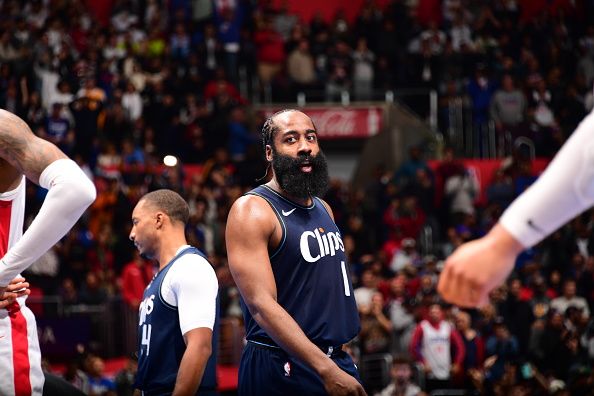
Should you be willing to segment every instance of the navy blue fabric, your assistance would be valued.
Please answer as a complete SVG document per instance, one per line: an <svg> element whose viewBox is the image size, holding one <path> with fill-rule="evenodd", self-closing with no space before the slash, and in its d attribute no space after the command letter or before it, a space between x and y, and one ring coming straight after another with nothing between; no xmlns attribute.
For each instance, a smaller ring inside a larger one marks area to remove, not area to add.
<svg viewBox="0 0 594 396"><path fill-rule="evenodd" d="M322 380L316 372L298 360L291 357L280 349L264 348L248 342L243 352L239 369L238 392L239 396L304 396L327 395ZM351 358L346 352L342 351L332 357L333 361L343 370L361 382L357 368Z"/></svg>
<svg viewBox="0 0 594 396"><path fill-rule="evenodd" d="M340 232L321 201L315 197L311 206L305 207L288 200L268 187L261 186L247 193L260 196L266 199L276 213L283 229L283 239L279 247L274 251L269 253L276 284L278 302L298 324L312 342L322 347L345 344L357 335L360 327L359 318L349 273L348 265ZM243 300L241 301L246 327L246 337L249 341L268 337L252 317Z"/></svg>
<svg viewBox="0 0 594 396"><path fill-rule="evenodd" d="M171 394L174 388L180 363L186 347L180 328L178 309L165 302L160 292L163 279L176 260L187 254L195 254L205 257L200 251L193 247L189 247L178 254L155 276L144 292L143 301L144 308L140 308L140 313L138 341L138 369L135 386L143 391L145 395L158 396ZM207 363L198 394L202 391L210 391L216 389L216 354L218 342L218 296L217 298L217 312L213 334L212 353Z"/></svg>

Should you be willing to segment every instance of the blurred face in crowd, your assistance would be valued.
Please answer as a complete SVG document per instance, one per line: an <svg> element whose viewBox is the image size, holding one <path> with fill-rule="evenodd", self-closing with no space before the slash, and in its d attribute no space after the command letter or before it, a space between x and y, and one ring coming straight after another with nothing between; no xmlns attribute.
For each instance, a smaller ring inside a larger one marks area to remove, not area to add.
<svg viewBox="0 0 594 396"><path fill-rule="evenodd" d="M266 147L266 159L271 162L275 177L281 189L291 196L301 199L306 199L310 196L323 196L329 185L329 178L326 160L318 144L318 135L311 119L306 115L298 111L289 111L276 115L274 122L278 129L272 137L272 145Z"/></svg>
<svg viewBox="0 0 594 396"><path fill-rule="evenodd" d="M402 276L396 276L391 280L390 285L391 291L394 296L401 296L405 294L405 278Z"/></svg>
<svg viewBox="0 0 594 396"><path fill-rule="evenodd" d="M391 374L393 378L396 383L401 385L407 383L410 379L412 372L409 364L405 363L395 363L392 367Z"/></svg>
<svg viewBox="0 0 594 396"><path fill-rule="evenodd" d="M372 288L372 289L376 287L376 278L372 271L371 270L368 270L364 271L361 278L361 282L364 287L368 288Z"/></svg>
<svg viewBox="0 0 594 396"><path fill-rule="evenodd" d="M433 323L437 323L442 320L443 316L443 313L441 307L437 304L432 304L429 309L428 316L429 321Z"/></svg>
<svg viewBox="0 0 594 396"><path fill-rule="evenodd" d="M468 313L461 311L456 316L456 325L459 331L464 331L470 328L471 323L470 316Z"/></svg>
<svg viewBox="0 0 594 396"><path fill-rule="evenodd" d="M518 279L513 279L510 283L510 293L515 296L519 296L521 289L521 281Z"/></svg>
<svg viewBox="0 0 594 396"><path fill-rule="evenodd" d="M550 326L553 328L561 328L563 325L563 317L560 312L555 312L551 314L550 321Z"/></svg>
<svg viewBox="0 0 594 396"><path fill-rule="evenodd" d="M575 297L576 293L576 286L575 282L571 281L567 281L564 285L564 296L567 298L571 298Z"/></svg>

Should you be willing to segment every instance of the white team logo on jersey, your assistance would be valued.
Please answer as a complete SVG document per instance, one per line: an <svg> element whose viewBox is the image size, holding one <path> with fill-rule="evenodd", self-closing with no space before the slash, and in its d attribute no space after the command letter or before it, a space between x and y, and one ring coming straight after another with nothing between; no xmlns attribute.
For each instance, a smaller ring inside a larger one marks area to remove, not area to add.
<svg viewBox="0 0 594 396"><path fill-rule="evenodd" d="M291 367L290 362L286 362L283 367L284 367L284 375L288 377L290 377L290 375Z"/></svg>
<svg viewBox="0 0 594 396"><path fill-rule="evenodd" d="M144 324L146 320L146 316L151 314L153 310L154 306L154 302L155 296L154 294L144 299L144 301L140 304L139 309L140 312L139 317L139 326L143 325Z"/></svg>
<svg viewBox="0 0 594 396"><path fill-rule="evenodd" d="M152 325L145 323L148 315L149 315L153 312L155 295L154 294L144 299L144 300L139 307L140 314L139 315L139 325L142 329L141 342L140 355L146 354L147 357L150 352L150 342L152 330Z"/></svg>
<svg viewBox="0 0 594 396"><path fill-rule="evenodd" d="M300 241L300 250L303 257L306 261L312 263L327 255L334 256L338 250L345 252L344 245L339 232L326 232L323 228L319 227L312 231L306 231L301 234ZM308 238L312 238L316 240L318 244L318 249L314 248L312 253L310 249Z"/></svg>

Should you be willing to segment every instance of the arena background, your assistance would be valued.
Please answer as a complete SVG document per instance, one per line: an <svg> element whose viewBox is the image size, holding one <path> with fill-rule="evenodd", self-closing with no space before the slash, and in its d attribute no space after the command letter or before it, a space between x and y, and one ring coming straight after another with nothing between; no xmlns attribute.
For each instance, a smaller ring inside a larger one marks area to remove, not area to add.
<svg viewBox="0 0 594 396"><path fill-rule="evenodd" d="M440 300L434 288L445 257L460 243L484 235L511 201L532 183L594 104L594 2L587 0L360 0L348 1L165 0L93 1L45 0L25 1L5 0L0 1L0 106L24 118L36 134L53 142L79 163L98 187L98 199L73 230L24 274L33 285L28 304L36 314L46 368L64 376L87 393L97 395L130 395L138 299L155 268L137 257L128 238L131 208L145 191L163 187L175 189L189 201L192 217L187 231L189 242L207 252L219 278L222 313L219 353L219 386L222 393L235 394L237 367L244 340L237 290L227 267L223 236L227 212L232 202L265 174L258 132L266 116L278 108L298 107L313 117L334 178L325 199L332 205L347 248L363 330L350 346L370 395L392 383L390 368L394 358L411 360L410 380L424 388L432 382L422 368L414 334L429 305ZM593 216L590 210L520 257L510 281L493 293L490 306L469 312L469 324L456 306L443 305L444 318L456 326L466 347L463 355L452 346L453 360L460 362L448 380L426 393L434 395L492 394L496 395L593 394L594 333L590 313L594 299ZM27 209L29 223L40 207L45 191L29 183Z"/></svg>

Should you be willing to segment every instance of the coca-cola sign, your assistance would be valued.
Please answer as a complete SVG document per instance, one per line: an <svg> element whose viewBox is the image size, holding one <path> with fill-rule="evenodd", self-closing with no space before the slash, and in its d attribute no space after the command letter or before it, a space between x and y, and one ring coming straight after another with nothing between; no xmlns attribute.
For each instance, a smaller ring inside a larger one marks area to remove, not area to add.
<svg viewBox="0 0 594 396"><path fill-rule="evenodd" d="M354 108L332 107L334 108L306 108L301 111L311 117L318 132L318 136L322 139L363 138L367 138L376 135L382 130L383 122L383 111L381 107ZM264 108L262 111L267 118L280 108Z"/></svg>

